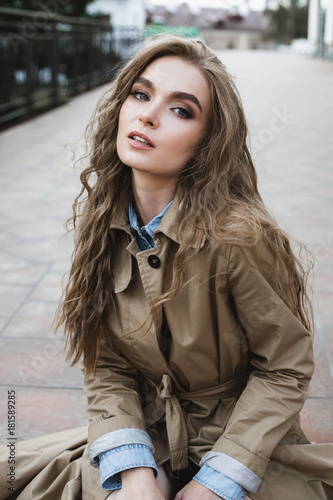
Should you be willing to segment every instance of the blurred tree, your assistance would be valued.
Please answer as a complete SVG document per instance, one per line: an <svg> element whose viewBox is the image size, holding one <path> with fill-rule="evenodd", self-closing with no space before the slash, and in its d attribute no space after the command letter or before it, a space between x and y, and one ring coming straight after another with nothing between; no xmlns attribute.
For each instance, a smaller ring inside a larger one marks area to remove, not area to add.
<svg viewBox="0 0 333 500"><path fill-rule="evenodd" d="M5 7L38 11L51 11L56 14L59 14L69 16L86 17L87 15L86 9L88 5L94 2L96 0L77 0L73 1L65 0L7 0L1 0L1 7Z"/></svg>
<svg viewBox="0 0 333 500"><path fill-rule="evenodd" d="M279 0L278 5L275 9L272 9L267 6L264 14L270 19L270 36L279 43L290 44L294 39L305 38L307 37L308 14L309 0Z"/></svg>

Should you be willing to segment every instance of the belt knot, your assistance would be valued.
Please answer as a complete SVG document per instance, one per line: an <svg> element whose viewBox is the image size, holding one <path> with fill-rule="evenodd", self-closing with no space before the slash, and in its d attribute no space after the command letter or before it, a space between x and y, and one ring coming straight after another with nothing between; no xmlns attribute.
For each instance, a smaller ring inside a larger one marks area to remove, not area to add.
<svg viewBox="0 0 333 500"><path fill-rule="evenodd" d="M164 373L161 381L157 386L156 388L157 396L161 399L165 401L171 399L172 397L176 397L172 394L172 383L170 375Z"/></svg>
<svg viewBox="0 0 333 500"><path fill-rule="evenodd" d="M170 375L166 373L163 374L161 382L156 385L154 391L148 395L147 405L144 409L145 420L148 427L158 421L165 415L166 428L167 432L170 452L170 466L173 471L188 468L188 435L184 411L179 402L179 399L183 401L221 400L228 397L237 397L244 390L249 376L249 372L245 372L237 377L218 386L194 392L173 392L172 379Z"/></svg>

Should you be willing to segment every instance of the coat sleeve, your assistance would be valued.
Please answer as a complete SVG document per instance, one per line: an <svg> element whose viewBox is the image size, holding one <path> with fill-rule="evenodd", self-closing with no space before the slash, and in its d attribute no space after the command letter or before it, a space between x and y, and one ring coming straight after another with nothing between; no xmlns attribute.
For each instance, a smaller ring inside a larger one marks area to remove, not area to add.
<svg viewBox="0 0 333 500"><path fill-rule="evenodd" d="M252 370L247 385L236 404L222 436L215 444L212 451L222 452L244 465L261 479L264 474L275 446L281 441L293 424L305 401L313 369L313 357L312 338L310 333L295 316L288 305L289 290L284 266L279 262L280 274L283 284L283 293L277 290L271 265L276 265L277 260L262 242L261 243L252 248L242 249L235 245L231 246L229 268L229 283L237 314L246 334L249 348L249 356Z"/></svg>
<svg viewBox="0 0 333 500"><path fill-rule="evenodd" d="M141 398L139 394L139 386L140 374L122 354L114 346L109 347L108 343L102 340L99 346L97 367L96 372L84 377L84 390L87 397L88 406L87 413L90 423L88 434L88 443L90 445L102 436L110 432L121 429L135 429L146 430L145 422L142 410Z"/></svg>

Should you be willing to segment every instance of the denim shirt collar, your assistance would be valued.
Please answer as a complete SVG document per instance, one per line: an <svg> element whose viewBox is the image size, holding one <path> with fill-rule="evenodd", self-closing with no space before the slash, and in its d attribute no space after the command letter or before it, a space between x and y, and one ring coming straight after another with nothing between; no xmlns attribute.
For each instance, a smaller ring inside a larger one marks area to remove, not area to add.
<svg viewBox="0 0 333 500"><path fill-rule="evenodd" d="M155 231L159 226L163 217L173 202L171 201L163 210L161 213L156 216L147 224L141 227L139 225L138 218L133 206L129 201L129 220L131 229L135 236L139 246L140 250L144 250L155 247L155 244L153 239L153 235Z"/></svg>

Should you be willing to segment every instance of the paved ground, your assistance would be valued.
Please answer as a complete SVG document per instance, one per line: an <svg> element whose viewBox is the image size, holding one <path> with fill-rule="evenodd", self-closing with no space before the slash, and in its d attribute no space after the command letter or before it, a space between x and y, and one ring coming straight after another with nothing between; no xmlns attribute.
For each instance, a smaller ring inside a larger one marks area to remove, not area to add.
<svg viewBox="0 0 333 500"><path fill-rule="evenodd" d="M15 390L17 406L17 436L22 439L85 424L85 398L82 391L82 380L79 368L70 368L64 362L64 355L59 352L62 346L61 333L56 338L51 331L52 317L61 292L61 277L69 268L72 245L71 237L59 238L64 233L63 223L71 213L71 203L78 190L78 171L72 170L64 144L77 141L101 91L93 91L72 100L69 104L28 122L1 133L0 186L1 207L0 230L0 435L2 443L7 437L7 391ZM316 326L315 348L317 364L310 395L302 412L303 425L312 441L333 442L333 217L333 140L333 64L306 57L274 52L228 52L219 54L234 75L246 108L252 137L252 147L258 170L262 194L283 227L308 244L316 257L314 299Z"/></svg>

